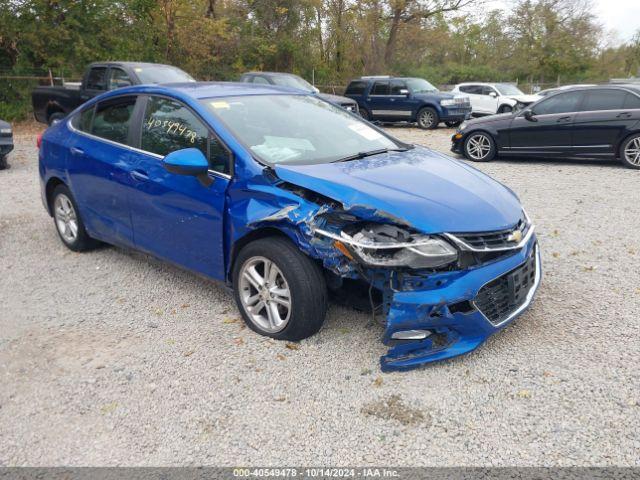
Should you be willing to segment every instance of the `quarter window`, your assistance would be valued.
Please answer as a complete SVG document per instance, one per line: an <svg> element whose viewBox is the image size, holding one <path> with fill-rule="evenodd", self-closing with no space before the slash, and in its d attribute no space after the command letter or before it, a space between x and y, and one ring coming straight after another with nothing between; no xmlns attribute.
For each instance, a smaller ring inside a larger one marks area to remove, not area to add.
<svg viewBox="0 0 640 480"><path fill-rule="evenodd" d="M389 82L375 82L372 89L371 94L372 95L389 95Z"/></svg>
<svg viewBox="0 0 640 480"><path fill-rule="evenodd" d="M147 103L141 137L141 149L163 156L175 151L188 148L199 148L208 159L211 169L225 173L229 173L230 156L227 150L215 137L209 138L209 132L206 126L187 107L176 101L160 97L150 97Z"/></svg>
<svg viewBox="0 0 640 480"><path fill-rule="evenodd" d="M622 109L624 104L627 93L625 91L612 89L603 89L601 90L592 90L587 92L586 95L585 101L581 110L586 111L617 110Z"/></svg>
<svg viewBox="0 0 640 480"><path fill-rule="evenodd" d="M475 94L479 95L482 94L482 86L472 85L467 85L459 87L459 90L464 93Z"/></svg>
<svg viewBox="0 0 640 480"><path fill-rule="evenodd" d="M122 144L128 144L129 127L136 100L136 97L123 97L101 102L96 107L91 128L91 133L96 136Z"/></svg>
<svg viewBox="0 0 640 480"><path fill-rule="evenodd" d="M106 79L107 67L96 67L91 69L88 75L86 85L86 89L93 90L107 90L107 84Z"/></svg>
<svg viewBox="0 0 640 480"><path fill-rule="evenodd" d="M555 95L543 101L534 107L533 110L536 115L559 114L563 113L576 112L579 104L583 97L582 92L568 92Z"/></svg>
<svg viewBox="0 0 640 480"><path fill-rule="evenodd" d="M640 109L640 98L636 95L628 92L625 98L624 109Z"/></svg>
<svg viewBox="0 0 640 480"><path fill-rule="evenodd" d="M346 91L345 90L345 94L360 95L364 94L367 86L367 82L361 81L354 81L349 84L349 85Z"/></svg>

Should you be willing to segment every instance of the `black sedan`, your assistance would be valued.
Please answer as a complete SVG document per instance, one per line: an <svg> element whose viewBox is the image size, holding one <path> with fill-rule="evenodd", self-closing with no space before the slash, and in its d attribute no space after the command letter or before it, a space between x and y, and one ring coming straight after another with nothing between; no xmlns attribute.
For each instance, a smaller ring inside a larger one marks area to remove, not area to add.
<svg viewBox="0 0 640 480"><path fill-rule="evenodd" d="M322 93L315 87L301 77L297 75L289 73L273 72L249 72L242 75L240 81L249 83L266 84L284 86L295 88L311 93L316 94L321 98L335 105L343 108L354 113L358 113L358 106L357 102L350 98L326 93Z"/></svg>
<svg viewBox="0 0 640 480"><path fill-rule="evenodd" d="M463 123L452 138L452 151L462 154L471 161L489 161L498 156L522 157L619 159L629 168L640 169L640 85L603 85L560 91L548 96L525 109L517 112L480 118Z"/></svg>
<svg viewBox="0 0 640 480"><path fill-rule="evenodd" d="M7 164L6 157L14 148L13 141L13 136L12 129L10 124L4 121L0 120L0 170L7 168Z"/></svg>

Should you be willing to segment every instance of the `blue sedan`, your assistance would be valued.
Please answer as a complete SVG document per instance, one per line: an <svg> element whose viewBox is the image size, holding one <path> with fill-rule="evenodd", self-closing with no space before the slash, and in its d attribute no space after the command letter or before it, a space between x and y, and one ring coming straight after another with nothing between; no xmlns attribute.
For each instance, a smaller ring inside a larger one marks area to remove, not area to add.
<svg viewBox="0 0 640 480"><path fill-rule="evenodd" d="M530 305L541 279L540 257L533 225L513 191L464 163L422 147L405 144L354 115L313 95L281 87L231 83L191 83L124 88L96 97L47 130L40 141L39 168L43 201L65 246L74 251L87 251L100 242L142 251L231 286L239 309L248 326L260 334L283 340L300 340L315 334L324 323L329 295L347 291L352 304L360 297L385 327L383 341L391 348L381 360L383 370L402 370L469 352L512 321Z"/></svg>

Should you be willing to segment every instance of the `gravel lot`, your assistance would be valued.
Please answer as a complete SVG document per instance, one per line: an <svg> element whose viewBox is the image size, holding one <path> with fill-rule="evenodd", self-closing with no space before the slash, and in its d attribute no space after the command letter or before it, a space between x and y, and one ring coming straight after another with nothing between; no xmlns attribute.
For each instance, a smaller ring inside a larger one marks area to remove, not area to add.
<svg viewBox="0 0 640 480"><path fill-rule="evenodd" d="M380 374L377 360L386 350L379 340L381 327L367 327L368 316L334 304L321 333L295 346L269 340L244 329L231 296L224 287L137 253L106 247L84 255L65 250L40 202L34 125L19 128L10 169L0 174L0 465L391 465L640 465L640 241L640 173L612 163L504 160L477 166L510 186L520 197L538 228L546 273L537 300L530 311L471 355L406 373ZM450 128L427 133L411 128L391 128L397 137L444 151L449 149Z"/></svg>

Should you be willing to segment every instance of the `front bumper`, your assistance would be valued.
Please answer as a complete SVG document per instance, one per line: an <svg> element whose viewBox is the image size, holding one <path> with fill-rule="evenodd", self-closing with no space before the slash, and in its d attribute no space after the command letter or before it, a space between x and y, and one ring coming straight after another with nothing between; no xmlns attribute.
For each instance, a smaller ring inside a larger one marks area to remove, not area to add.
<svg viewBox="0 0 640 480"><path fill-rule="evenodd" d="M452 136L451 140L452 142L451 151L458 154L463 154L464 152L463 153L464 136L459 132L457 132Z"/></svg>
<svg viewBox="0 0 640 480"><path fill-rule="evenodd" d="M542 276L540 254L534 234L527 244L518 252L503 259L465 271L445 272L424 278L422 282L415 282L419 287L414 289L404 288L400 291L392 291L388 303L387 325L383 341L391 347L386 355L381 358L382 371L408 370L427 363L450 358L470 352L483 343L488 337L505 327L526 310L533 300ZM476 306L480 290L499 278L510 286L514 283L512 278L523 266L535 264L535 275L516 307L502 318L492 321ZM419 340L397 340L393 338L397 332L416 331L430 331L429 337Z"/></svg>
<svg viewBox="0 0 640 480"><path fill-rule="evenodd" d="M0 156L4 156L8 154L14 149L13 140L11 137L6 137L4 138L0 138Z"/></svg>
<svg viewBox="0 0 640 480"><path fill-rule="evenodd" d="M440 118L441 121L463 121L469 119L472 111L471 107L464 107L460 108L450 107L442 107L442 114Z"/></svg>

